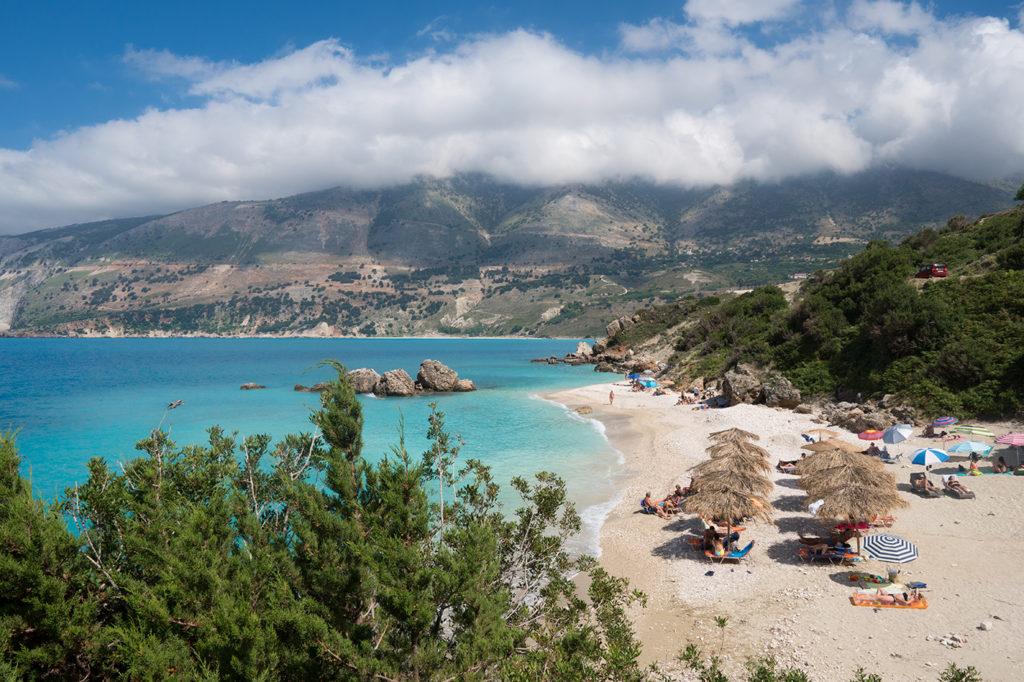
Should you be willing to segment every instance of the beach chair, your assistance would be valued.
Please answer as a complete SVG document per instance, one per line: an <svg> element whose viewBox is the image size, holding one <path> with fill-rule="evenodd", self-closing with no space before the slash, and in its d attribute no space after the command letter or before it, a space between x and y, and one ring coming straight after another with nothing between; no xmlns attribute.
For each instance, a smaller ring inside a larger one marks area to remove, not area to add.
<svg viewBox="0 0 1024 682"><path fill-rule="evenodd" d="M933 487L928 486L928 481L926 473L912 473L910 476L911 491L920 496L928 498L937 498L942 495Z"/></svg>
<svg viewBox="0 0 1024 682"><path fill-rule="evenodd" d="M944 479L943 486L945 492L956 499L975 499L976 497L974 492L965 488L955 487L950 484L949 479Z"/></svg>
<svg viewBox="0 0 1024 682"><path fill-rule="evenodd" d="M714 561L724 562L727 561L734 561L738 562L744 559L749 553L754 544L753 540L741 550L734 550L720 556L715 555L712 551L708 550L703 551L706 557Z"/></svg>
<svg viewBox="0 0 1024 682"><path fill-rule="evenodd" d="M798 549L798 556L805 561L810 562L816 561L821 562L826 562L834 565L837 564L848 565L863 561L863 557L854 552L840 549L833 549L827 552L815 552L811 547L803 546Z"/></svg>

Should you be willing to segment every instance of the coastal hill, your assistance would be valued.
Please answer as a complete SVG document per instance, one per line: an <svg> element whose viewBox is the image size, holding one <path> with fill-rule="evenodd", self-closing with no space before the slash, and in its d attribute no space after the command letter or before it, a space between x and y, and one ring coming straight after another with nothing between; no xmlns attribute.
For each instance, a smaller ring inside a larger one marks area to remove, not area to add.
<svg viewBox="0 0 1024 682"><path fill-rule="evenodd" d="M877 238L898 239L960 211L975 216L1008 205L1011 191L932 172L882 168L849 176L823 174L771 184L747 183L696 190L632 182L524 188L477 175L430 179L381 190L332 189L266 201L224 202L167 215L119 219L0 237L0 333L89 335L150 333L384 335L436 333L582 335L599 333L608 317L683 295L783 281L794 273L829 267Z"/></svg>
<svg viewBox="0 0 1024 682"><path fill-rule="evenodd" d="M1001 417L1024 414L1024 206L971 221L956 216L941 229L925 229L896 244L874 242L835 269L814 273L798 287L765 286L740 295L685 297L670 304L645 308L610 325L603 344L611 358L631 357L634 363L662 363L666 373L684 386L723 379L730 370L761 367L782 375L807 399L816 395L855 400L891 396L885 403L914 405L926 416L949 414L964 416ZM948 278L917 278L920 266L938 262L948 266Z"/></svg>

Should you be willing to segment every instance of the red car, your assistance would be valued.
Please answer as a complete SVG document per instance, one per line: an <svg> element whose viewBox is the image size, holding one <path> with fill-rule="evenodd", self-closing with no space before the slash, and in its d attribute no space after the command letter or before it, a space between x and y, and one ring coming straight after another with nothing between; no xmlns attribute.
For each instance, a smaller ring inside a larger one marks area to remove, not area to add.
<svg viewBox="0 0 1024 682"><path fill-rule="evenodd" d="M945 264L937 263L930 264L921 266L916 275L917 278L945 278L948 274L947 266Z"/></svg>

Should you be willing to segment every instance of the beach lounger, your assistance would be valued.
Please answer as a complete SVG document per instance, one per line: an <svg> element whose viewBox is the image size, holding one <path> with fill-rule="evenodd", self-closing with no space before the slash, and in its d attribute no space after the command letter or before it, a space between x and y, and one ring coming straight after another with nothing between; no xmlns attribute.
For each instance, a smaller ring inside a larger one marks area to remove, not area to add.
<svg viewBox="0 0 1024 682"><path fill-rule="evenodd" d="M844 550L835 550L821 553L815 552L809 547L800 547L798 550L798 556L805 561L816 561L827 562L831 564L843 564L848 565L862 561L863 557L856 553Z"/></svg>
<svg viewBox="0 0 1024 682"><path fill-rule="evenodd" d="M911 491L920 496L930 498L939 498L941 495L937 489L927 487L928 481L926 473L912 473L910 476Z"/></svg>
<svg viewBox="0 0 1024 682"><path fill-rule="evenodd" d="M901 604L884 604L877 601L877 598L871 595L855 593L850 596L851 605L858 606L876 608L909 609L921 610L927 609L928 605L927 600L923 597L907 605Z"/></svg>
<svg viewBox="0 0 1024 682"><path fill-rule="evenodd" d="M976 494L972 491L964 489L958 489L949 485L944 482L943 488L947 494L957 499L976 499Z"/></svg>
<svg viewBox="0 0 1024 682"><path fill-rule="evenodd" d="M735 550L727 553L720 556L716 555L710 550L705 550L704 555L711 560L722 562L729 561L740 561L746 557L749 553L754 544L753 540L741 550Z"/></svg>

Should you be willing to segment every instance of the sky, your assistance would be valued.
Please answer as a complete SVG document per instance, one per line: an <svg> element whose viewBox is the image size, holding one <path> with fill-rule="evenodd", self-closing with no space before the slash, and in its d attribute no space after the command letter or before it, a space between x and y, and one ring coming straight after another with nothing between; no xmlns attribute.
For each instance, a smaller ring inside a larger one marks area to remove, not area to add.
<svg viewBox="0 0 1024 682"><path fill-rule="evenodd" d="M750 179L767 182L819 171L856 172L883 163L941 171L983 181L1024 172L1024 8L1016 2L922 3L893 0L756 0L476 2L307 2L291 7L279 2L49 2L0 3L0 234L103 218L170 211L222 200L267 198L333 186L380 187L425 175L483 172L526 185L638 178L684 186L704 186Z"/></svg>

